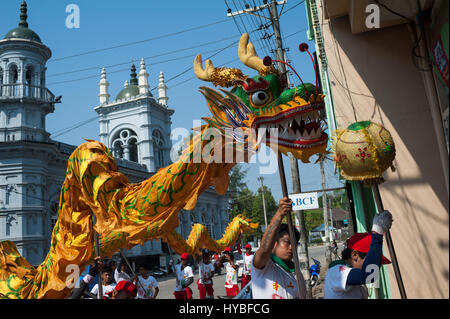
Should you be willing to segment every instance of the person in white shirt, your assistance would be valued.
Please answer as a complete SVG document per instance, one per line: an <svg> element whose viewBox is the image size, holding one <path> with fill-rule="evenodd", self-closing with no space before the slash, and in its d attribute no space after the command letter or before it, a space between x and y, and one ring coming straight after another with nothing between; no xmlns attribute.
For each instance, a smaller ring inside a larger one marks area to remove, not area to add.
<svg viewBox="0 0 450 319"><path fill-rule="evenodd" d="M244 264L243 269L243 273L241 283L241 289L243 289L251 280L251 268L254 256L254 255L251 250L252 250L252 246L249 244L244 245L245 251L243 258Z"/></svg>
<svg viewBox="0 0 450 319"><path fill-rule="evenodd" d="M192 291L190 287L187 287L193 282L194 276L192 268L188 264L189 254L185 253L180 255L181 259L181 263L174 266L174 270L176 275L176 285L174 293L175 299L192 299Z"/></svg>
<svg viewBox="0 0 450 319"><path fill-rule="evenodd" d="M140 274L135 280L135 284L138 290L137 294L136 299L155 299L159 292L159 286L155 278L148 274L148 270L146 266L142 264L137 268Z"/></svg>
<svg viewBox="0 0 450 319"><path fill-rule="evenodd" d="M382 255L383 234L390 229L392 222L392 216L387 210L374 217L371 234L365 233L358 233L349 238L347 243L347 247L342 253L342 260L338 260L331 263L326 274L324 288L324 299L368 299L368 294L366 284L373 283L379 279L372 274L379 274L381 265L391 263L387 258Z"/></svg>
<svg viewBox="0 0 450 319"><path fill-rule="evenodd" d="M208 251L202 251L202 261L199 262L199 278L197 282L198 289L199 291L200 299L214 299L214 294L213 283L212 279L214 275L214 271L215 269L213 265L210 260L210 255Z"/></svg>
<svg viewBox="0 0 450 319"><path fill-rule="evenodd" d="M239 288L237 279L238 275L238 271L239 265L235 264L234 257L230 247L227 247L224 251L221 258L219 262L219 267L225 267L226 273L225 285L226 295L230 297L236 296L239 292ZM223 259L227 260L223 263Z"/></svg>
<svg viewBox="0 0 450 319"><path fill-rule="evenodd" d="M112 270L111 268L106 268L106 267L102 269L102 273L101 274L102 280L103 296L106 296L109 292L113 291L116 285L117 284L113 283ZM91 289L91 293L95 295L98 295L99 289L98 284L95 284L93 288Z"/></svg>
<svg viewBox="0 0 450 319"><path fill-rule="evenodd" d="M282 224L282 220L292 209L292 201L288 198L282 198L279 203L279 207L267 228L262 238L260 247L256 252L253 259L252 276L252 295L253 299L285 299L306 298L306 285L303 277L299 278L302 285L299 290L295 273L295 269L293 261L293 246L290 239L288 225ZM294 229L295 237L298 243L300 236L298 230Z"/></svg>
<svg viewBox="0 0 450 319"><path fill-rule="evenodd" d="M128 268L127 263L124 261L126 260L121 259L117 265L117 266L114 271L114 279L117 285L120 281L124 280L132 282L130 275L126 272Z"/></svg>

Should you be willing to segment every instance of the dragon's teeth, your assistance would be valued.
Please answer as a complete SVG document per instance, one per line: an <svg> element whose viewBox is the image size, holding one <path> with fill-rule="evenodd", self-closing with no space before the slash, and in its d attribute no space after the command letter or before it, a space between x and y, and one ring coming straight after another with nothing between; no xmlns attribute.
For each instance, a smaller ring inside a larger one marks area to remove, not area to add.
<svg viewBox="0 0 450 319"><path fill-rule="evenodd" d="M287 130L287 131L289 134L290 135L295 135L295 132L294 131L290 126Z"/></svg>

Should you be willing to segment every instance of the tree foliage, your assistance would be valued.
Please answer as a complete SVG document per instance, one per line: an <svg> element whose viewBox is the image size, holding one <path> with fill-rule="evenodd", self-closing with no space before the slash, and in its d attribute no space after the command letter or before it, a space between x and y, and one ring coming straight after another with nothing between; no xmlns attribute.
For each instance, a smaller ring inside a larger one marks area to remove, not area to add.
<svg viewBox="0 0 450 319"><path fill-rule="evenodd" d="M263 206L262 193L263 189L260 187L256 193L255 193L253 198L252 213L249 217L260 224L260 226L265 226L264 208ZM278 208L276 201L274 199L270 189L264 186L264 199L266 208L267 224L269 224L275 213ZM262 234L261 227L253 234L258 238L262 238Z"/></svg>
<svg viewBox="0 0 450 319"><path fill-rule="evenodd" d="M231 169L229 189L230 195L229 216L230 220L239 214L251 219L255 222L259 223L260 228L256 230L252 236L255 236L260 239L262 236L261 226L265 226L264 212L262 198L262 189L260 188L254 193L247 187L246 176L249 169L245 169L243 165L239 164ZM267 221L269 224L272 217L273 217L278 207L277 203L275 201L270 189L264 186L264 195L267 217ZM244 236L244 242L246 242L250 236Z"/></svg>

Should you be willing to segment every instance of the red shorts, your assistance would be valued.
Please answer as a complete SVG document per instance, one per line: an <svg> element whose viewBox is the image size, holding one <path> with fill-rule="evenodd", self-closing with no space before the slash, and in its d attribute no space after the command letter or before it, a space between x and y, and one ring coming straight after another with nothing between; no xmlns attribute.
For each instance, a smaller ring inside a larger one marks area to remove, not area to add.
<svg viewBox="0 0 450 319"><path fill-rule="evenodd" d="M242 278L241 285L241 289L243 289L251 280L251 275L243 275Z"/></svg>
<svg viewBox="0 0 450 319"><path fill-rule="evenodd" d="M198 298L203 299L205 298L205 296L213 297L214 296L214 292L213 285L211 284L200 284L198 279L197 283L200 297Z"/></svg>
<svg viewBox="0 0 450 319"><path fill-rule="evenodd" d="M233 297L237 295L239 292L239 288L237 284L236 284L231 288L229 288L225 287L227 297L228 296L233 296Z"/></svg>
<svg viewBox="0 0 450 319"><path fill-rule="evenodd" d="M193 299L192 294L192 290L188 287L187 286L186 291L176 291L173 293L175 297L175 299Z"/></svg>

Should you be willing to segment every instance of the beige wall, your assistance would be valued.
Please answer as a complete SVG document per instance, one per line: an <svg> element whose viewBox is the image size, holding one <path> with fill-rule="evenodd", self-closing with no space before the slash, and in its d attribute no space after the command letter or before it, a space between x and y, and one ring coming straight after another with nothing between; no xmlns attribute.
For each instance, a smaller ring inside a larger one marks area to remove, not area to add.
<svg viewBox="0 0 450 319"><path fill-rule="evenodd" d="M448 208L449 202L443 176L435 134L420 72L413 66L411 52L412 46L406 25L397 26L355 35L351 33L348 17L342 17L331 20L321 21L326 53L329 66L329 75L338 128L344 128L355 121L370 120L384 125L391 133L395 141L397 153L395 162L396 172L387 171L384 175L386 182L379 187L385 209L390 210L395 217L391 232L394 245L408 298L449 298L449 217ZM388 266L392 294L394 298L400 298L392 266Z"/></svg>

